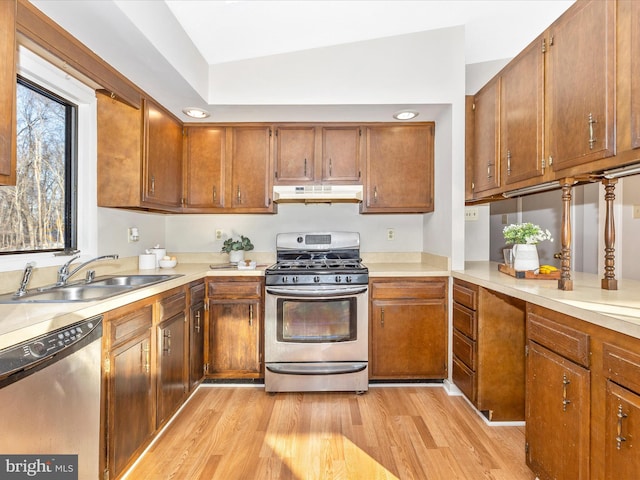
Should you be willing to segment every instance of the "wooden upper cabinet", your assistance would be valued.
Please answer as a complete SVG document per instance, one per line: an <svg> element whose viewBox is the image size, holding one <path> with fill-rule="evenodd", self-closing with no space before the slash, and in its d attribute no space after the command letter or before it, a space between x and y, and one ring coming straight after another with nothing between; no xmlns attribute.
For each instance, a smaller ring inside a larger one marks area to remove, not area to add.
<svg viewBox="0 0 640 480"><path fill-rule="evenodd" d="M358 126L325 126L321 128L322 148L322 180L331 183L361 183L361 168L360 164L361 152L361 148L362 128Z"/></svg>
<svg viewBox="0 0 640 480"><path fill-rule="evenodd" d="M434 205L433 198L434 124L429 122L398 126L366 126L366 142L365 157L367 176L365 198L361 207L363 213L419 213L433 211Z"/></svg>
<svg viewBox="0 0 640 480"><path fill-rule="evenodd" d="M137 109L99 92L97 96L98 182L98 205L106 207L145 208L168 211L175 211L180 208L182 196L182 127L180 123L158 106L147 100L143 100L143 109Z"/></svg>
<svg viewBox="0 0 640 480"><path fill-rule="evenodd" d="M312 182L315 178L316 127L310 126L280 126L275 129L276 141L274 181L278 183L305 183Z"/></svg>
<svg viewBox="0 0 640 480"><path fill-rule="evenodd" d="M593 0L576 3L549 28L546 34L548 115L547 128L548 143L547 154L553 169L559 177L565 173L559 171L586 164L615 154L614 136L615 132L614 114L615 108L615 22L616 2ZM588 165L584 170L589 171Z"/></svg>
<svg viewBox="0 0 640 480"><path fill-rule="evenodd" d="M270 213L276 211L271 198L272 190L272 127L250 126L243 127L235 126L228 129L227 155L230 156L230 173L227 177L227 187L230 197L229 205L239 213Z"/></svg>
<svg viewBox="0 0 640 480"><path fill-rule="evenodd" d="M543 175L545 171L543 125L544 127L544 57L541 38L530 45L502 71L500 82L500 153L503 184L509 185Z"/></svg>
<svg viewBox="0 0 640 480"><path fill-rule="evenodd" d="M352 125L289 125L275 126L275 160L274 183L283 185L316 183L329 184L356 184L361 182L361 171L360 162L362 145L361 138L361 127Z"/></svg>
<svg viewBox="0 0 640 480"><path fill-rule="evenodd" d="M640 2L630 1L630 17L631 39L630 51L631 83L631 143L633 148L640 148Z"/></svg>
<svg viewBox="0 0 640 480"><path fill-rule="evenodd" d="M479 193L500 187L499 168L500 163L499 142L499 106L500 78L495 78L486 85L476 94L473 104L474 119L473 124L474 129L473 142L473 171L472 190L475 196Z"/></svg>
<svg viewBox="0 0 640 480"><path fill-rule="evenodd" d="M185 208L220 208L225 206L224 199L225 194L224 185L224 178L226 154L226 127L193 127L186 128L185 145L185 182L184 186Z"/></svg>
<svg viewBox="0 0 640 480"><path fill-rule="evenodd" d="M105 94L97 93L97 147L98 151L97 174L98 183L97 187L98 205L105 207L137 207L141 206L143 139L143 110L137 109Z"/></svg>
<svg viewBox="0 0 640 480"><path fill-rule="evenodd" d="M0 1L0 185L16 185L16 180L16 55L16 8L17 2L13 0Z"/></svg>
<svg viewBox="0 0 640 480"><path fill-rule="evenodd" d="M146 104L146 111L145 120L147 129L146 158L144 173L143 201L147 204L169 207L180 207L182 199L182 126L180 122L155 103L148 100Z"/></svg>

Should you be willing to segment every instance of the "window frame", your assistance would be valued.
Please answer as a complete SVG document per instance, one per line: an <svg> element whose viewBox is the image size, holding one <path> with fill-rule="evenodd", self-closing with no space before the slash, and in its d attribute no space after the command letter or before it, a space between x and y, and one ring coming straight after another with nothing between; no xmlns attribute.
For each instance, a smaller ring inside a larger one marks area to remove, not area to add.
<svg viewBox="0 0 640 480"><path fill-rule="evenodd" d="M74 77L75 73L68 73L35 53L23 45L18 45L18 56L17 74L76 105L77 109L76 121L77 133L75 145L77 159L74 183L76 206L76 223L75 227L76 243L76 256L78 250L82 252L80 261L97 256L98 244L98 213L96 188L97 182L97 101L94 89ZM68 261L73 253L58 251L40 251L32 253L22 253L8 254L0 256L0 272L22 270L27 262L35 262L37 267L58 266Z"/></svg>

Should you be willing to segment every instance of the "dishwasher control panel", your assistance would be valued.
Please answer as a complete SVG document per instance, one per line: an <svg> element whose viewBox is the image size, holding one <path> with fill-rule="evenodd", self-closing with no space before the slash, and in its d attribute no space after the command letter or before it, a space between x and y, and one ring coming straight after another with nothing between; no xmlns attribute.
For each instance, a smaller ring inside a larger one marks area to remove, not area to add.
<svg viewBox="0 0 640 480"><path fill-rule="evenodd" d="M81 344L85 344L87 340L100 337L102 333L102 316L96 316L50 332L4 349L0 351L0 380L17 372L26 370L35 367L44 361L63 354Z"/></svg>

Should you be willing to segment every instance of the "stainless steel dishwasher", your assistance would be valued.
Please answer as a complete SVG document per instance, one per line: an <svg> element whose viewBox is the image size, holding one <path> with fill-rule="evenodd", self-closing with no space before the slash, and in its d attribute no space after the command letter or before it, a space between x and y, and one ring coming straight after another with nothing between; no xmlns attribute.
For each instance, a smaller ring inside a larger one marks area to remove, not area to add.
<svg viewBox="0 0 640 480"><path fill-rule="evenodd" d="M77 479L99 479L100 417L100 376L102 317L96 316L11 346L0 351L0 455L41 455L48 458L63 455L77 455ZM4 476L5 462L0 462L0 479Z"/></svg>

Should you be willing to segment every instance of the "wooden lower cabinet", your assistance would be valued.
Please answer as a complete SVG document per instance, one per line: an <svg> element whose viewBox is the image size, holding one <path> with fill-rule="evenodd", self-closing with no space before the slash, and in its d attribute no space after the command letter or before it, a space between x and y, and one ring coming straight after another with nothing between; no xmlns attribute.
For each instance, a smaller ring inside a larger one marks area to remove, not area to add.
<svg viewBox="0 0 640 480"><path fill-rule="evenodd" d="M636 478L640 469L640 456L637 451L640 437L640 395L611 381L607 381L606 400L606 413L605 436L606 443L605 460L605 479L627 479Z"/></svg>
<svg viewBox="0 0 640 480"><path fill-rule="evenodd" d="M372 280L370 284L370 379L443 379L447 377L447 278L386 278Z"/></svg>
<svg viewBox="0 0 640 480"><path fill-rule="evenodd" d="M525 398L525 302L520 300L455 278L453 286L453 328L452 345L453 351L452 380L478 410L491 421L524 421Z"/></svg>
<svg viewBox="0 0 640 480"><path fill-rule="evenodd" d="M205 303L206 289L204 281L198 281L192 283L189 288L190 303L189 314L189 390L193 391L203 378L204 374L205 316Z"/></svg>
<svg viewBox="0 0 640 480"><path fill-rule="evenodd" d="M223 277L225 278L209 279L207 283L208 307L208 347L206 353L206 369L209 376L258 378L263 376L262 332L263 328L263 283L260 277L253 279L249 277Z"/></svg>
<svg viewBox="0 0 640 480"><path fill-rule="evenodd" d="M103 345L103 442L101 448L101 469L104 478L116 479L126 471L149 444L158 430L180 406L186 400L188 367L187 360L186 296L184 287L179 287L105 313Z"/></svg>
<svg viewBox="0 0 640 480"><path fill-rule="evenodd" d="M526 424L527 463L541 480L552 479L576 480L589 478L590 426L590 374L589 370L569 360L534 342L530 341L528 345L527 372L527 390L528 394Z"/></svg>
<svg viewBox="0 0 640 480"><path fill-rule="evenodd" d="M155 403L154 383L151 369L153 307L151 303L130 307L107 313L107 326L109 349L105 359L106 393L106 462L103 471L107 472L107 478L114 478L124 471L135 457L139 455L155 431L156 423L154 407Z"/></svg>
<svg viewBox="0 0 640 480"><path fill-rule="evenodd" d="M187 392L187 357L188 353L186 323L187 319L185 310L186 302L186 294L182 288L176 292L165 297L159 303L160 313L157 328L157 366L158 370L157 401L157 427L161 425L174 413L184 400Z"/></svg>

